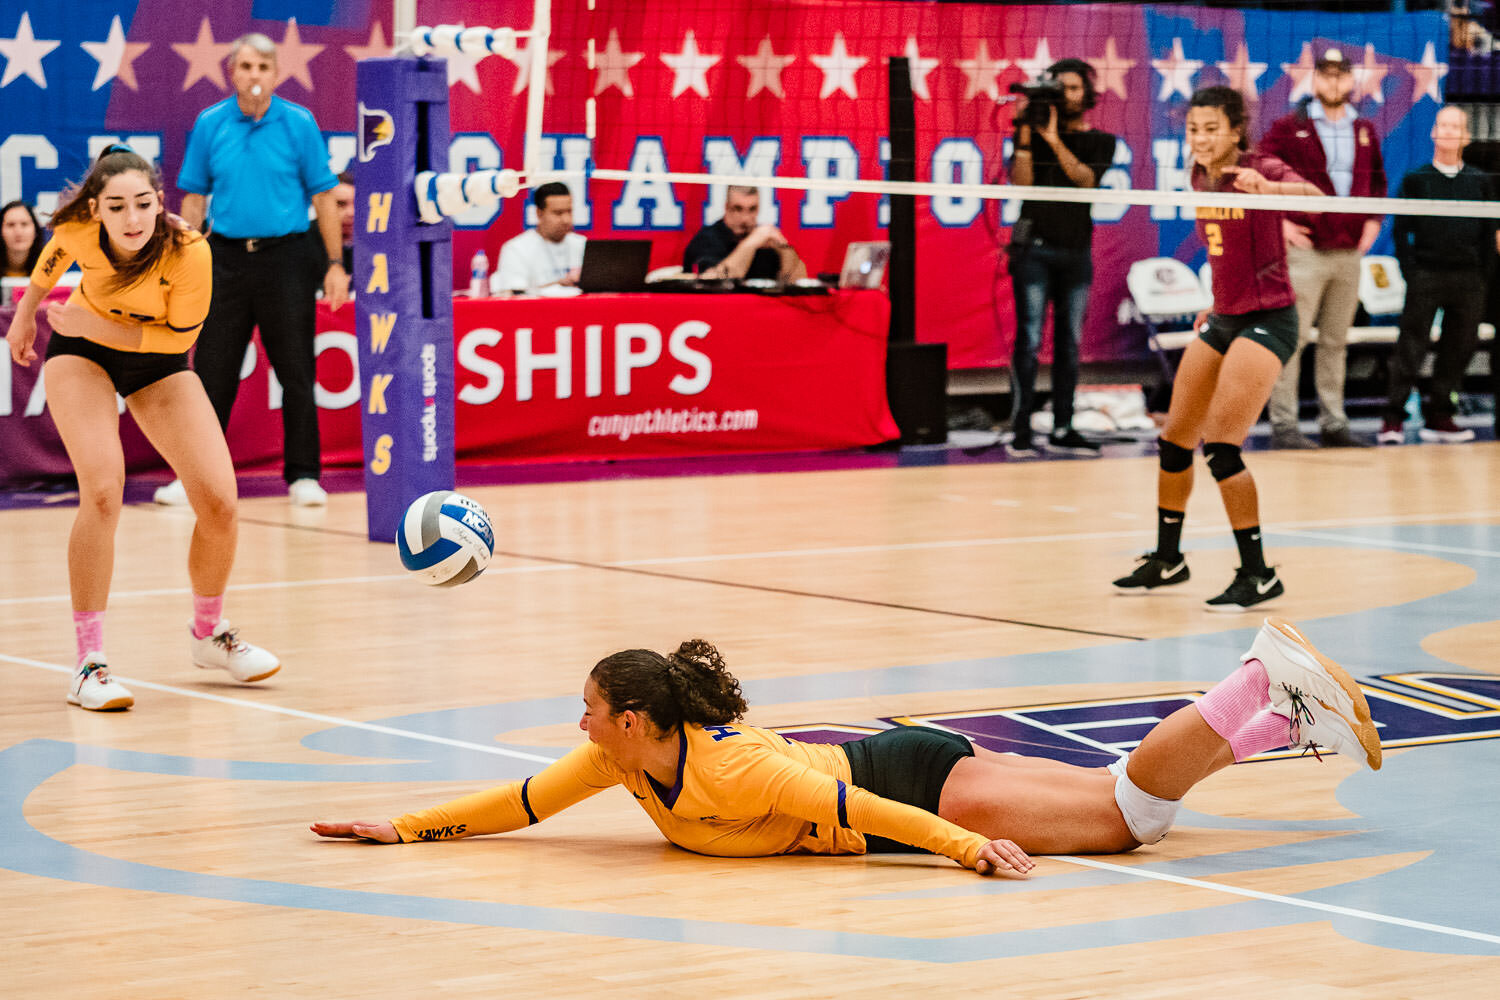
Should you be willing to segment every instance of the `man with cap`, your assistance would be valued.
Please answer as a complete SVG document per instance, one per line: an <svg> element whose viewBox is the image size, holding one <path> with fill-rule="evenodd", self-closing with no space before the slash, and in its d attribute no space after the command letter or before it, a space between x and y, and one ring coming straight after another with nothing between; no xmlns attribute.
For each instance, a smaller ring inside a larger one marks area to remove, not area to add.
<svg viewBox="0 0 1500 1000"><path fill-rule="evenodd" d="M1299 343L1271 394L1269 406L1273 448L1317 448L1298 428L1298 393L1301 348L1309 342L1312 327L1318 328L1315 377L1322 447L1362 447L1370 444L1351 434L1344 406L1346 335L1357 309L1360 262L1379 234L1382 217L1348 213L1287 213L1283 223L1289 271L1299 318ZM1261 152L1275 156L1327 195L1345 197L1384 197L1388 190L1378 135L1370 121L1360 117L1350 102L1354 82L1352 62L1337 46L1324 49L1315 63L1311 97L1272 124L1258 146Z"/></svg>

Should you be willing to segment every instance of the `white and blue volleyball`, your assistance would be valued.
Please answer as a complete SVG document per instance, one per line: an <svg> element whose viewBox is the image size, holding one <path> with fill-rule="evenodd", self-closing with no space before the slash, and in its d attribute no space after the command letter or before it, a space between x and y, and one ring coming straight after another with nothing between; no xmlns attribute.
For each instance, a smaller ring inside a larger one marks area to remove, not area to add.
<svg viewBox="0 0 1500 1000"><path fill-rule="evenodd" d="M467 582L482 573L493 554L494 534L489 517L481 505L463 494L448 489L422 495L409 506L398 529L396 540L402 564L423 582L432 586L454 586Z"/></svg>

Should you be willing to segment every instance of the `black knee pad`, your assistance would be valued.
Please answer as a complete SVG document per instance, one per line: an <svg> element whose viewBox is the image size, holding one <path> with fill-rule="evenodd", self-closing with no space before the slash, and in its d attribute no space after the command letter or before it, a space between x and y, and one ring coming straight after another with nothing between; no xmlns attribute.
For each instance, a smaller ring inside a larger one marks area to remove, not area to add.
<svg viewBox="0 0 1500 1000"><path fill-rule="evenodd" d="M1159 461L1161 470L1170 473L1177 473L1185 471L1191 468L1193 460L1193 450L1182 447L1163 438L1158 441L1159 451Z"/></svg>
<svg viewBox="0 0 1500 1000"><path fill-rule="evenodd" d="M1223 442L1210 442L1204 444L1203 449L1211 474L1216 481L1223 481L1237 474L1246 468L1241 456L1241 447Z"/></svg>

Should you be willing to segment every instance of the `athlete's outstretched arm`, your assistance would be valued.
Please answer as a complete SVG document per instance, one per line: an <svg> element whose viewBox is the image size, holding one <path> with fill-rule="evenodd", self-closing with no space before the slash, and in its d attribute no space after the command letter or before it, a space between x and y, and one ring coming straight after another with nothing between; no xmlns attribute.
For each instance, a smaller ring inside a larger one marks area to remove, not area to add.
<svg viewBox="0 0 1500 1000"><path fill-rule="evenodd" d="M437 806L397 816L387 821L318 821L309 828L319 836L334 838L371 840L384 843L458 839L522 829L619 782L619 777L596 746L590 743L578 747L531 778L512 782L456 799Z"/></svg>

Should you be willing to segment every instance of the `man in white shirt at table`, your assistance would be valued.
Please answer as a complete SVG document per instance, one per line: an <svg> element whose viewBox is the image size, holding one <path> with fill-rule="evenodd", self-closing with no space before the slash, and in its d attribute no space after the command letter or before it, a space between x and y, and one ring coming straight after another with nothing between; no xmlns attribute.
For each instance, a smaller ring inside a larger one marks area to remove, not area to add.
<svg viewBox="0 0 1500 1000"><path fill-rule="evenodd" d="M502 246L498 266L490 280L491 294L575 294L587 238L573 231L573 214L571 194L566 184L551 181L536 188L532 196L537 216L537 227L514 237Z"/></svg>

